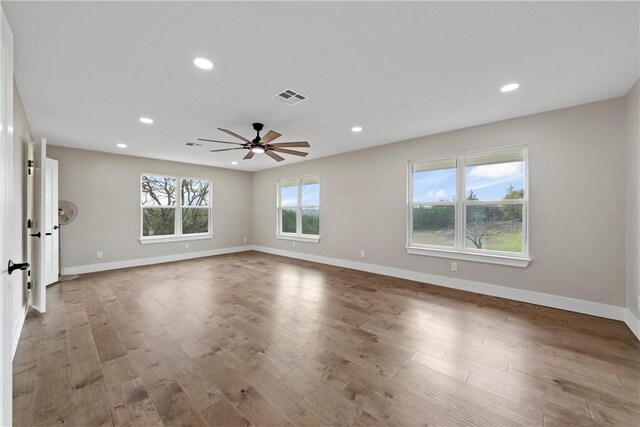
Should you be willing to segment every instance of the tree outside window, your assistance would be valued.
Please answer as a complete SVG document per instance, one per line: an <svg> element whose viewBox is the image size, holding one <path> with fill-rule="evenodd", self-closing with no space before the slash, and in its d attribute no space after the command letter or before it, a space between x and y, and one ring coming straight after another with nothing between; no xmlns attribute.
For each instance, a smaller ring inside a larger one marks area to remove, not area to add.
<svg viewBox="0 0 640 427"><path fill-rule="evenodd" d="M164 237L210 233L210 182L205 179L181 178L152 175L141 175L141 182L142 237L164 236ZM178 188L181 196L177 197Z"/></svg>

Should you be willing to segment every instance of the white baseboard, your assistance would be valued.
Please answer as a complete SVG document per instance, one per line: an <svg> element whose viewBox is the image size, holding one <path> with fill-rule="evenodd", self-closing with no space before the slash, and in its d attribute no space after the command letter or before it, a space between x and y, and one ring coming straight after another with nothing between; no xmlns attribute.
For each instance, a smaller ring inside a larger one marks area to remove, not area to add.
<svg viewBox="0 0 640 427"><path fill-rule="evenodd" d="M205 251L191 252L153 257L152 257L95 264L78 266L64 267L64 274L83 274L117 269L170 262L204 257L218 255L248 251L253 248L249 245L244 246L214 249Z"/></svg>
<svg viewBox="0 0 640 427"><path fill-rule="evenodd" d="M18 317L15 322L12 333L12 358L15 357L16 352L22 330L26 319L27 313L27 305L22 306Z"/></svg>
<svg viewBox="0 0 640 427"><path fill-rule="evenodd" d="M629 309L625 308L624 311L624 319L623 319L626 324L638 339L640 340L640 321Z"/></svg>
<svg viewBox="0 0 640 427"><path fill-rule="evenodd" d="M253 246L252 249L261 252L325 264L368 272L441 286L466 291L555 308L612 319L617 320L625 320L624 308L616 306L560 296L506 287L479 282L436 275L359 262L283 250L260 246Z"/></svg>

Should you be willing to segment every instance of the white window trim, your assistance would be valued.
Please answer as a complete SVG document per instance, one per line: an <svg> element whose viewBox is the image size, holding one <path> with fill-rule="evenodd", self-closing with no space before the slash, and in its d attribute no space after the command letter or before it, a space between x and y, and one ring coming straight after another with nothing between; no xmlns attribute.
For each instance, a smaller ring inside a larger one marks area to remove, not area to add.
<svg viewBox="0 0 640 427"><path fill-rule="evenodd" d="M154 173L141 173L139 182L140 186L139 196L142 192L142 176L154 176L166 178L172 178L176 180L176 204L172 206L157 206L153 205L143 206L140 201L140 233L139 242L144 245L149 244L165 243L207 239L213 238L212 223L212 201L213 185L210 179L206 178L193 177ZM151 208L155 207L162 208L171 208L175 209L175 234L158 236L143 236L143 207ZM206 207L202 206L182 206L182 197L181 190L182 180L200 180L209 182L209 191L208 204ZM208 233L202 233L182 234L182 208L208 209Z"/></svg>
<svg viewBox="0 0 640 427"><path fill-rule="evenodd" d="M276 235L276 238L282 240L298 241L302 242L313 243L319 243L320 240L320 236L310 235L294 235L296 234L291 235L287 233L281 233Z"/></svg>
<svg viewBox="0 0 640 427"><path fill-rule="evenodd" d="M407 212L407 243L406 247L407 254L429 256L511 266L524 268L528 266L531 260L529 253L529 216L528 212L529 200L529 171L528 150L526 145L515 145L492 149L480 150L441 156L413 160L408 163ZM469 156L486 154L512 149L522 149L524 162L524 186L525 194L523 200L498 200L466 201L465 180L465 158ZM466 212L465 206L476 204L495 204L521 204L523 208L522 230L523 238L523 254L481 249L465 248ZM444 202L412 203L413 197L413 164L422 162L445 159L456 157L456 193L458 200L462 194L462 199L455 202ZM412 243L412 205L430 205L442 204L455 206L455 216L456 226L455 247L451 248L441 246Z"/></svg>
<svg viewBox="0 0 640 427"><path fill-rule="evenodd" d="M174 242L188 241L197 240L209 239L213 238L212 233L197 233L199 234L194 234L178 236L147 236L139 239L140 243L144 245L148 244L152 244Z"/></svg>
<svg viewBox="0 0 640 427"><path fill-rule="evenodd" d="M302 191L301 187L303 178L312 176L318 178L318 184L320 180L319 174L307 174L296 177L279 178L276 184L277 188L276 225L276 238L282 240L287 240L311 243L319 243L320 239L320 235L314 235L302 234L302 210L306 208L315 208L320 209L320 204L316 205L302 205ZM297 191L297 206L281 206L281 182L286 180L289 181L296 179ZM292 233L281 232L281 222L282 218L281 211L283 209L296 209L296 230L300 230L300 232ZM319 192L319 199L320 197L321 187L320 185Z"/></svg>
<svg viewBox="0 0 640 427"><path fill-rule="evenodd" d="M470 253L463 251L440 249L430 247L415 246L406 246L407 254L428 256L460 260L494 264L526 268L532 260L527 257L510 256L499 253L491 254L484 252L480 253Z"/></svg>

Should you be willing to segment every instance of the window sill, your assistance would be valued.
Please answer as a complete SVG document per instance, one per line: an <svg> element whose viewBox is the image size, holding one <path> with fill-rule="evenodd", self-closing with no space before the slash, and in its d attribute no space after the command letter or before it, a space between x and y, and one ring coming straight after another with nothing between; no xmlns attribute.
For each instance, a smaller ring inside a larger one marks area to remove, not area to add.
<svg viewBox="0 0 640 427"><path fill-rule="evenodd" d="M320 237L321 236L308 236L288 235L278 234L277 233L276 238L282 240L287 240L304 242L311 243L319 243Z"/></svg>
<svg viewBox="0 0 640 427"><path fill-rule="evenodd" d="M523 257L503 255L485 254L461 252L452 250L428 248L412 246L407 246L406 249L408 254L430 256L453 259L476 262L503 265L515 267L526 268L529 264L531 259L527 257Z"/></svg>
<svg viewBox="0 0 640 427"><path fill-rule="evenodd" d="M155 237L143 237L139 239L140 244L146 245L147 244L165 243L186 241L208 239L210 239L214 236L211 234L199 234L197 235L175 236L170 236L166 237L162 236Z"/></svg>

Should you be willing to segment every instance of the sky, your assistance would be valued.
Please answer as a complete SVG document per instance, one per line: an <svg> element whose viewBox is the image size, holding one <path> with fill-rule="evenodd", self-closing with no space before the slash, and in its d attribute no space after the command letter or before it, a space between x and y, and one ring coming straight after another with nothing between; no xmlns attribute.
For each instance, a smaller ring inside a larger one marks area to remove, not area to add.
<svg viewBox="0 0 640 427"><path fill-rule="evenodd" d="M510 185L519 190L524 188L524 174L522 161L494 164L466 167L465 174L466 190L467 196L470 189L474 191L479 200L503 200ZM456 168L438 170L414 172L413 195L414 202L421 202L450 201L455 200L456 186Z"/></svg>
<svg viewBox="0 0 640 427"><path fill-rule="evenodd" d="M319 206L319 186L318 182L313 184L306 184L302 185L302 206ZM281 187L281 206L297 206L297 186Z"/></svg>

